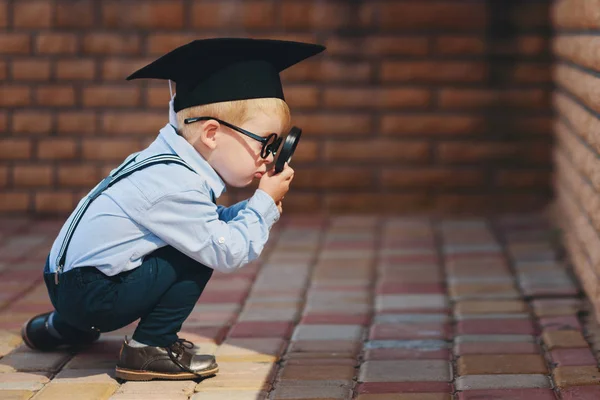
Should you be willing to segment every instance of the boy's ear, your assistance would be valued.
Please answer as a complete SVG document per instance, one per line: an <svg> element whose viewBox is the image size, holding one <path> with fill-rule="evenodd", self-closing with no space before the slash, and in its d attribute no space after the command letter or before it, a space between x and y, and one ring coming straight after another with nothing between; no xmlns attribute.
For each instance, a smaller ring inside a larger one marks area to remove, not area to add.
<svg viewBox="0 0 600 400"><path fill-rule="evenodd" d="M207 147L212 150L216 147L216 136L218 129L220 125L217 121L213 120L206 120L202 125L198 139Z"/></svg>

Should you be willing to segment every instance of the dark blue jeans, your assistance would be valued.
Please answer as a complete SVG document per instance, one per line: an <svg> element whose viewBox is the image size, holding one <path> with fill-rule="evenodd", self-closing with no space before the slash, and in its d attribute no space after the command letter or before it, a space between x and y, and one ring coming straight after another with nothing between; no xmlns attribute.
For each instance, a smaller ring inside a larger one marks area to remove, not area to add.
<svg viewBox="0 0 600 400"><path fill-rule="evenodd" d="M197 262L170 246L166 246L155 251L147 256L138 268L112 276L107 276L94 267L79 267L60 274L58 286L55 282L55 276L49 272L47 261L44 273L44 278L51 301L56 311L53 322L56 329L66 340L79 334L92 331L107 332L119 329L141 318L133 336L135 340L149 345L165 347L175 342L182 325L191 312L214 270Z"/></svg>

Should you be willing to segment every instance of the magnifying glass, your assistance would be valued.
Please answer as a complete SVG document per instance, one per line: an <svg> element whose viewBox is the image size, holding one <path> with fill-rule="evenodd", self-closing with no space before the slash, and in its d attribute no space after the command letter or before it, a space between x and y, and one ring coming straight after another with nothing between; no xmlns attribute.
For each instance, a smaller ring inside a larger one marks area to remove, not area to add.
<svg viewBox="0 0 600 400"><path fill-rule="evenodd" d="M280 151L277 159L275 163L275 173L280 173L284 168L286 161L288 164L291 162L292 158L301 136L302 130L297 127L292 127L284 142Z"/></svg>

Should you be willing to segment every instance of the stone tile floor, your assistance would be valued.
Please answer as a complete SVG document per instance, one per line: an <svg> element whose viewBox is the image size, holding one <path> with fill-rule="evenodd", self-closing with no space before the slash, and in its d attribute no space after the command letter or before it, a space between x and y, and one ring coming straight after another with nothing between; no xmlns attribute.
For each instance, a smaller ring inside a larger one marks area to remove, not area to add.
<svg viewBox="0 0 600 400"><path fill-rule="evenodd" d="M215 274L179 336L195 342L202 351L216 354L221 370L217 376L200 381L119 382L112 373L123 336L133 332L134 325L104 335L96 345L79 352L34 353L23 346L19 334L20 325L31 315L50 309L41 274L43 262L62 221L0 219L0 399L116 399L220 399L243 400L274 399L445 400L505 399L509 400L600 399L600 375L596 361L599 326L589 314L589 306L561 255L556 233L542 216L530 214L494 218L430 219L423 217L286 217L273 229L272 238L260 260L232 275Z"/></svg>

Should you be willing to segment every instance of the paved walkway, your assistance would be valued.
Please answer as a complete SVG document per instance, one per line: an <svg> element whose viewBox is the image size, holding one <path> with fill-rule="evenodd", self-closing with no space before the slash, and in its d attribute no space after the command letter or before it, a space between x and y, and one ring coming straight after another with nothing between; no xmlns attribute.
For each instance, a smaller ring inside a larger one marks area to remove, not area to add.
<svg viewBox="0 0 600 400"><path fill-rule="evenodd" d="M50 307L40 269L61 221L0 220L0 399L162 399L243 400L276 399L441 400L507 399L513 400L600 399L600 376L595 355L597 324L586 322L585 303L570 273L557 259L554 233L540 217L529 215L491 220L477 219L432 220L421 218L340 217L325 220L309 217L287 217L274 228L271 241L260 261L232 275L215 274L179 336L196 342L202 352L215 352L222 372L201 382L121 382L113 379L113 370L123 336L134 331L132 326L104 335L99 343L81 353L35 353L23 347L18 332L25 319Z"/></svg>

